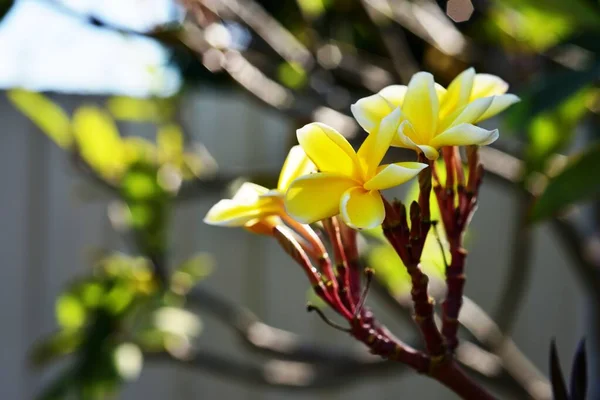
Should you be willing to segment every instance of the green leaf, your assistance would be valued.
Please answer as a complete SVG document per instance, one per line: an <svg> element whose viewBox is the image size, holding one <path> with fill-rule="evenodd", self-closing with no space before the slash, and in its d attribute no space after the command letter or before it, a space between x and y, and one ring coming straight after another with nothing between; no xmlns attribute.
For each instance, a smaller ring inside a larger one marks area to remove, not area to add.
<svg viewBox="0 0 600 400"><path fill-rule="evenodd" d="M298 89L302 87L306 84L307 80L307 74L304 68L300 64L293 62L289 63L285 62L278 66L277 71L277 76L280 81L285 85L290 88L294 89Z"/></svg>
<svg viewBox="0 0 600 400"><path fill-rule="evenodd" d="M82 341L83 337L83 331L78 329L64 329L46 338L35 344L31 352L30 359L34 366L42 366L54 360L59 357L72 353L78 348Z"/></svg>
<svg viewBox="0 0 600 400"><path fill-rule="evenodd" d="M137 122L161 122L171 117L174 112L174 105L171 99L155 99L137 98L120 96L116 96L109 99L106 104L107 108L114 117L119 120Z"/></svg>
<svg viewBox="0 0 600 400"><path fill-rule="evenodd" d="M105 178L112 179L119 177L126 167L126 163L125 150L119 132L115 123L111 116L105 111L97 107L91 106L82 106L76 110L73 116L73 129L79 150L84 160L95 170Z"/></svg>
<svg viewBox="0 0 600 400"><path fill-rule="evenodd" d="M561 151L570 144L575 132L577 126L580 120L587 112L587 105L590 98L591 91L587 89L583 89L570 97L553 110L544 112L533 118L528 128L528 137L529 141L526 153L527 166L529 171L545 171L545 163L548 158Z"/></svg>
<svg viewBox="0 0 600 400"><path fill-rule="evenodd" d="M598 63L585 70L570 70L558 72L547 76L542 76L533 83L525 92L521 94L521 102L515 105L509 115L509 122L515 129L519 129L530 120L537 115L547 110L553 109L578 92L586 86L592 83L600 77L600 63Z"/></svg>
<svg viewBox="0 0 600 400"><path fill-rule="evenodd" d="M42 94L21 89L14 89L7 92L7 96L16 108L31 120L35 124L59 146L63 148L69 148L73 141L73 136L71 130L69 117L61 107Z"/></svg>
<svg viewBox="0 0 600 400"><path fill-rule="evenodd" d="M600 193L600 181L595 173L600 169L600 146L597 145L587 151L575 160L559 174L549 181L548 185L535 203L530 214L530 222L537 222L552 216L566 207L580 201L592 198Z"/></svg>
<svg viewBox="0 0 600 400"><path fill-rule="evenodd" d="M86 317L86 310L80 299L71 293L68 292L61 295L58 299L56 305L56 317L59 324L60 325L65 328L80 328L85 323Z"/></svg>
<svg viewBox="0 0 600 400"><path fill-rule="evenodd" d="M171 279L171 289L178 294L185 294L195 285L200 281L210 275L214 268L215 260L210 254L204 253L199 253L192 258L182 263L173 273Z"/></svg>

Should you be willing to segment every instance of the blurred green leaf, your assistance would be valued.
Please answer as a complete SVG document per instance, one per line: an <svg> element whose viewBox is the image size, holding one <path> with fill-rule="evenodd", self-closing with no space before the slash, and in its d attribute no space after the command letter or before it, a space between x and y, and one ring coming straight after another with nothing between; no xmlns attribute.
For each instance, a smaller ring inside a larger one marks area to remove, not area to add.
<svg viewBox="0 0 600 400"><path fill-rule="evenodd" d="M173 115L174 109L171 99L140 98L117 96L109 99L106 104L107 108L114 117L119 120L138 122L161 122L169 118Z"/></svg>
<svg viewBox="0 0 600 400"><path fill-rule="evenodd" d="M7 96L14 106L34 123L56 143L63 148L69 148L73 141L69 117L61 107L42 94L19 89L7 90Z"/></svg>
<svg viewBox="0 0 600 400"><path fill-rule="evenodd" d="M178 125L174 124L165 124L158 128L156 141L157 141L158 154L159 162L162 163L170 162L177 165L181 162L184 148L184 140L183 133Z"/></svg>
<svg viewBox="0 0 600 400"><path fill-rule="evenodd" d="M158 158L156 145L144 138L134 136L130 136L122 139L125 156L126 164L129 165L136 163L152 164L156 163Z"/></svg>
<svg viewBox="0 0 600 400"><path fill-rule="evenodd" d="M80 154L86 162L102 176L108 179L114 179L119 177L126 167L124 147L119 133L114 121L108 113L98 107L90 106L82 106L76 110L73 116L73 129L79 150Z"/></svg>
<svg viewBox="0 0 600 400"><path fill-rule="evenodd" d="M591 198L600 194L600 181L597 176L596 172L600 169L600 145L589 149L577 158L560 173L549 181L547 186L543 192L536 201L530 214L530 221L537 222L552 216L566 207L580 201Z"/></svg>
<svg viewBox="0 0 600 400"><path fill-rule="evenodd" d="M182 263L173 273L171 279L171 288L175 293L182 294L186 293L200 281L210 275L214 268L215 261L211 255L206 253L200 253Z"/></svg>
<svg viewBox="0 0 600 400"><path fill-rule="evenodd" d="M303 14L311 18L316 18L320 16L324 13L326 9L326 5L324 0L298 0L298 6L302 9Z"/></svg>
<svg viewBox="0 0 600 400"><path fill-rule="evenodd" d="M525 44L535 51L541 52L557 44L577 30L588 28L597 30L600 25L600 15L595 7L590 6L587 2L580 0L547 0L543 1L535 0L503 0L493 2L489 13L493 22L499 27L501 31L513 38L519 43Z"/></svg>
<svg viewBox="0 0 600 400"><path fill-rule="evenodd" d="M532 118L545 111L556 107L578 92L586 86L591 84L600 77L600 63L598 63L585 70L571 70L563 71L550 75L542 76L528 88L525 92L521 94L521 102L513 106L513 110L508 114L509 118L509 122L514 129L521 129L525 124L529 123Z"/></svg>
<svg viewBox="0 0 600 400"><path fill-rule="evenodd" d="M110 313L115 315L123 313L135 298L135 288L130 282L122 281L114 285L106 294L103 299L104 306Z"/></svg>
<svg viewBox="0 0 600 400"><path fill-rule="evenodd" d="M302 87L306 84L307 80L307 74L303 67L300 64L291 62L285 62L280 64L277 70L277 74L279 81L288 87L294 89L298 89Z"/></svg>
<svg viewBox="0 0 600 400"><path fill-rule="evenodd" d="M155 175L147 173L144 171L136 170L132 170L125 175L121 183L123 192L127 199L131 201L149 200L161 193L160 187L157 182Z"/></svg>
<svg viewBox="0 0 600 400"><path fill-rule="evenodd" d="M581 118L587 111L587 105L591 92L590 90L584 89L569 98L553 110L547 111L534 117L531 121L528 128L529 143L526 152L526 159L529 171L544 171L545 167L545 161L551 156L558 152L562 151L572 140L578 123Z"/></svg>
<svg viewBox="0 0 600 400"><path fill-rule="evenodd" d="M84 306L79 298L69 292L65 292L59 297L56 304L56 317L59 325L65 328L80 328L85 323L86 317L86 311Z"/></svg>
<svg viewBox="0 0 600 400"><path fill-rule="evenodd" d="M83 331L79 329L63 329L36 343L32 349L30 359L35 366L42 366L54 360L59 357L72 353L79 347L83 339Z"/></svg>

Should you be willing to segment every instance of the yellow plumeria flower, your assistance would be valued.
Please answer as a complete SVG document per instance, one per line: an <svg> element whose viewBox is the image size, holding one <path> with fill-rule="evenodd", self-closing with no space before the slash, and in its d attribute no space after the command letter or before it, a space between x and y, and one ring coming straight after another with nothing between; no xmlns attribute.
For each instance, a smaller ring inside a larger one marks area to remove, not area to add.
<svg viewBox="0 0 600 400"><path fill-rule="evenodd" d="M221 200L210 209L204 219L205 223L212 225L232 227L243 227L255 233L270 234L274 226L281 222L280 217L287 217L284 206L283 197L291 182L300 176L308 174L316 170L314 165L300 146L294 146L290 151L285 161L279 177L277 188L272 190L256 184L248 182L243 183L232 199Z"/></svg>
<svg viewBox="0 0 600 400"><path fill-rule="evenodd" d="M321 123L311 123L297 131L298 141L308 156L314 163L320 172L298 178L290 185L285 198L285 204L288 214L298 221L304 223L311 223L340 214L346 224L355 228L363 229L374 228L381 224L385 216L384 205L379 191L399 185L411 179L428 165L416 162L406 162L384 165L379 165L399 127L401 120L400 110L396 109L383 119L377 130L371 133L356 153L352 147L344 137L334 129Z"/></svg>
<svg viewBox="0 0 600 400"><path fill-rule="evenodd" d="M457 76L446 89L435 83L432 75L422 71L414 75L407 86L401 85L394 85L384 88L377 94L361 99L351 106L352 113L360 125L369 133L376 131L383 118L397 107L401 108L403 121L397 134L392 142L392 146L407 148L421 152L431 160L438 158L438 149L443 146L486 145L495 141L498 137L498 130L487 130L473 125L499 113L520 100L516 95L505 94L509 85L497 76L486 74L476 74L474 68L469 68Z"/></svg>

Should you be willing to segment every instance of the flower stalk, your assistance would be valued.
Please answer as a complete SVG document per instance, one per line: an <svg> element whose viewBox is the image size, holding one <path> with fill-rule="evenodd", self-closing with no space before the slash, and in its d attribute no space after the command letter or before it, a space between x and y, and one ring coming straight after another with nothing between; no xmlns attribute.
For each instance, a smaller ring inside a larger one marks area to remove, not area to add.
<svg viewBox="0 0 600 400"><path fill-rule="evenodd" d="M423 211L417 202L412 203L410 213L411 225L409 229L406 217L406 209L404 205L398 202L391 204L386 201L386 219L383 225L384 234L403 262L411 278L412 286L411 295L414 307L414 319L418 326L425 342L428 354L441 361L445 356L446 349L442 336L434 321L434 300L429 295L428 290L429 278L421 269L419 264L426 238L431 225L429 218L429 201L424 203ZM431 184L426 184L427 178L423 178L424 185L421 189L423 201L429 194L423 194L423 189L427 190L427 186L431 191ZM429 175L429 183L431 179L431 172L421 172Z"/></svg>
<svg viewBox="0 0 600 400"><path fill-rule="evenodd" d="M451 260L446 270L447 295L442 305L442 334L449 350L453 352L458 345L457 333L459 326L458 318L462 304L462 300L465 281L465 264L467 251L463 246L463 240L464 234L477 205L477 197L483 174L483 168L479 161L477 146L468 146L467 151L467 161L469 169L468 179L465 186L464 172L459 150L455 147L444 148L443 153L446 170L446 181L444 187L438 184L434 188L450 249Z"/></svg>

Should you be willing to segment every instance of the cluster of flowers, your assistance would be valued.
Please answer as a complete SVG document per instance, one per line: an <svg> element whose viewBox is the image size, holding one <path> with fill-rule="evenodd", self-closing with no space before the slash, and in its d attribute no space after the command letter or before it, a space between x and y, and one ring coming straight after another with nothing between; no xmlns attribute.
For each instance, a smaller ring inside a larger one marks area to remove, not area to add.
<svg viewBox="0 0 600 400"><path fill-rule="evenodd" d="M446 89L434 82L433 76L425 72L416 73L407 86L397 85L386 87L378 93L359 100L350 107L356 120L369 135L356 152L344 136L331 127L320 123L310 123L297 131L299 146L292 148L283 166L277 188L272 190L250 183L244 184L232 199L222 200L209 211L204 221L208 224L226 226L243 226L254 232L268 234L280 223L291 219L307 225L339 214L346 225L358 229L369 229L381 225L385 216L384 203L379 191L405 183L428 167L429 161L438 158L440 148L450 146L487 145L498 139L498 131L479 128L476 124L497 114L519 100L517 96L505 93L509 87L501 78L487 74L478 74L471 68L459 75ZM390 146L412 149L419 153L421 162L403 162L379 165Z"/></svg>
<svg viewBox="0 0 600 400"><path fill-rule="evenodd" d="M205 218L207 224L245 228L252 232L274 236L289 255L302 267L318 296L348 322L348 328L329 321L320 310L311 306L327 323L348 333L369 347L372 353L403 363L422 373L427 373L453 389L464 386L465 378L452 361L452 355L457 346L458 317L461 306L466 252L462 247L462 238L476 205L483 169L479 162L477 147L495 142L499 131L482 129L475 124L497 114L519 100L516 96L506 93L508 85L498 77L468 69L459 75L446 89L435 83L431 74L423 72L415 74L407 86L397 85L387 87L376 94L359 100L350 107L354 117L368 135L357 152L336 129L320 123L311 123L296 131L299 145L292 148L283 166L277 187L271 190L252 183L244 183L232 199L221 200L210 209ZM425 341L426 353L416 350L402 342L376 321L372 312L364 304L372 274L369 268L362 269L356 244L357 230L379 227L411 277L414 318ZM446 269L447 294L442 307L442 330L435 323L433 299L428 294L429 277L419 268L424 246L431 228L430 195L433 191L436 197L452 260ZM380 192L404 183L417 176L419 185L419 198L408 207L397 201L389 203ZM412 149L417 153L417 161L380 165L390 146ZM310 224L320 221L319 228L327 238L333 251L332 261L321 238ZM446 171L443 183L434 162L442 152ZM460 157L459 146L467 146L468 178ZM477 388L470 398L492 398ZM361 271L367 275L365 288L361 290Z"/></svg>

